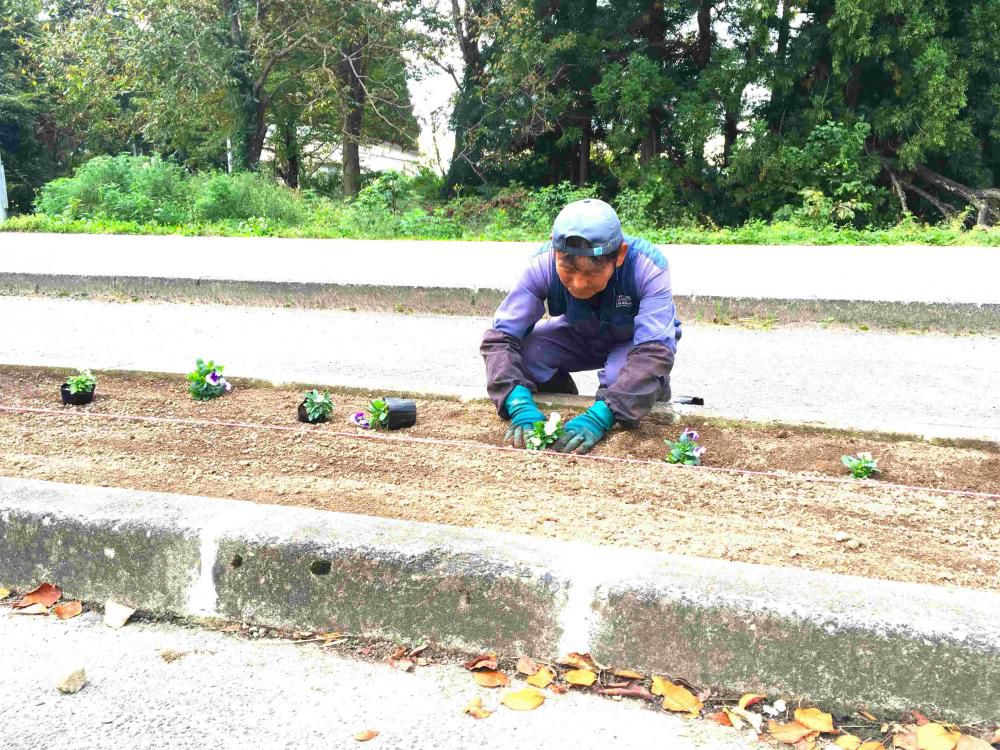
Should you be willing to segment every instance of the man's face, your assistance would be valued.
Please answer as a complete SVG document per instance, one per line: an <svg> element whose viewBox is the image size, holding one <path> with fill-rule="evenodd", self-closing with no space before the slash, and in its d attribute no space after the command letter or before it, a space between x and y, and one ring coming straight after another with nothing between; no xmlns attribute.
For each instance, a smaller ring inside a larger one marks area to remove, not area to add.
<svg viewBox="0 0 1000 750"><path fill-rule="evenodd" d="M604 291L614 273L616 263L612 261L595 259L571 255L563 252L556 252L556 268L559 278L572 296L578 299L587 300Z"/></svg>

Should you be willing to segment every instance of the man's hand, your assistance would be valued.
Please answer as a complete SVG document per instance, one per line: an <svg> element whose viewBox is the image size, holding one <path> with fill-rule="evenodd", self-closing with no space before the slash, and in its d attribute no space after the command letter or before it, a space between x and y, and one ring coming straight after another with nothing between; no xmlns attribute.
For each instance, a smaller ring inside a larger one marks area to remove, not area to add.
<svg viewBox="0 0 1000 750"><path fill-rule="evenodd" d="M568 421L564 427L565 433L552 446L553 450L563 453L587 454L601 440L614 424L614 416L608 406L602 401L597 401L592 407L582 414Z"/></svg>
<svg viewBox="0 0 1000 750"><path fill-rule="evenodd" d="M517 448L525 448L525 435L530 434L536 422L545 422L545 416L538 408L529 389L524 386L518 385L509 394L505 403L505 407L512 420L503 442Z"/></svg>

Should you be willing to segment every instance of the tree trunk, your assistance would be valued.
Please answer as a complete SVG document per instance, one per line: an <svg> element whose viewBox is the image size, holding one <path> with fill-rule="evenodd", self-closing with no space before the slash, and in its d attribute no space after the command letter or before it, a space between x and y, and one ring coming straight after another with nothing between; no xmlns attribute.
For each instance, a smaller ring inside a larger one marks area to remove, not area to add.
<svg viewBox="0 0 1000 750"><path fill-rule="evenodd" d="M345 117L343 131L343 164L342 191L345 196L355 196L360 189L360 181L361 177L359 148L362 130L366 91L363 79L365 72L365 62L363 51L368 41L366 34L342 50L342 60L338 66L338 72L347 92L347 111Z"/></svg>
<svg viewBox="0 0 1000 750"><path fill-rule="evenodd" d="M851 73L845 88L845 98L847 106L851 111L857 110L860 93L860 87L861 67L860 63L855 63L851 69Z"/></svg>
<svg viewBox="0 0 1000 750"><path fill-rule="evenodd" d="M582 134L579 149L579 168L578 185L582 187L588 182L590 173L591 133L592 124L589 114L586 119L582 124Z"/></svg>
<svg viewBox="0 0 1000 750"><path fill-rule="evenodd" d="M296 123L286 121L281 125L282 155L284 163L279 170L280 175L287 186L292 189L298 189L300 185L300 173L301 169L299 143L296 130Z"/></svg>
<svg viewBox="0 0 1000 750"><path fill-rule="evenodd" d="M711 12L714 0L699 0L697 15L698 39L695 51L695 62L699 69L704 69L711 60L714 38L712 27Z"/></svg>
<svg viewBox="0 0 1000 750"><path fill-rule="evenodd" d="M724 117L724 137L723 160L723 167L728 167L730 163L730 159L739 134L738 121L738 114L727 107Z"/></svg>

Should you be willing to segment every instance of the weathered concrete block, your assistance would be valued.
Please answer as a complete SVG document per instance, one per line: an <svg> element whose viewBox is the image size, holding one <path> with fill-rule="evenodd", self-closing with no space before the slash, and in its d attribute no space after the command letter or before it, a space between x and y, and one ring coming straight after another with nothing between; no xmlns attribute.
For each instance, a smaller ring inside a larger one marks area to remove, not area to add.
<svg viewBox="0 0 1000 750"><path fill-rule="evenodd" d="M220 542L215 572L219 613L228 618L289 627L330 628L353 633L391 635L411 640L425 638L439 644L462 649L494 648L510 654L548 653L556 649L561 634L560 617L567 594L568 580L552 572L551 551L531 542L526 550L523 538L427 524L416 524L344 514L306 512L303 516L282 514L276 530L274 517L263 536L260 526L226 534Z"/></svg>
<svg viewBox="0 0 1000 750"><path fill-rule="evenodd" d="M99 601L114 599L154 613L175 613L185 611L192 578L198 574L200 558L198 535L188 527L177 525L175 515L166 510L166 516L153 513L131 492L26 480L0 480L0 582L25 588L46 580L58 584L68 597Z"/></svg>
<svg viewBox="0 0 1000 750"><path fill-rule="evenodd" d="M593 604L598 616L593 646L596 655L610 662L683 677L701 685L805 698L831 710L849 711L861 706L884 712L917 708L933 716L963 720L984 719L1000 713L1000 594L881 581L808 571L686 558L668 558L616 576L601 586Z"/></svg>

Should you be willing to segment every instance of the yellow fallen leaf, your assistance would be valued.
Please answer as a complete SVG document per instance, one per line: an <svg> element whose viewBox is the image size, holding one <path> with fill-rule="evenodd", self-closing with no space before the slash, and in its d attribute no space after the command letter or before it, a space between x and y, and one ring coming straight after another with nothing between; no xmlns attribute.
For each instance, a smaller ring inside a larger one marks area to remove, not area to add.
<svg viewBox="0 0 1000 750"><path fill-rule="evenodd" d="M549 686L555 678L555 675L553 671L550 667L545 666L540 668L537 672L526 679L527 683L537 688L544 688Z"/></svg>
<svg viewBox="0 0 1000 750"><path fill-rule="evenodd" d="M589 669L578 669L569 671L565 673L564 678L567 683L578 686L587 687L592 685L597 679L597 674Z"/></svg>
<svg viewBox="0 0 1000 750"><path fill-rule="evenodd" d="M993 737L990 741L991 744L1000 744L1000 728L998 728L995 733Z"/></svg>
<svg viewBox="0 0 1000 750"><path fill-rule="evenodd" d="M379 735L379 731L372 729L368 729L357 733L354 736L354 740L361 742L368 741L375 738Z"/></svg>
<svg viewBox="0 0 1000 750"><path fill-rule="evenodd" d="M483 707L482 699L479 697L475 697L465 708L463 712L470 715L476 719L483 719L488 717L493 713Z"/></svg>
<svg viewBox="0 0 1000 750"><path fill-rule="evenodd" d="M896 750L918 750L916 733L917 727L914 725L905 725L902 732L898 732L893 735L893 748Z"/></svg>
<svg viewBox="0 0 1000 750"><path fill-rule="evenodd" d="M529 711L538 708L545 701L545 694L533 687L527 687L517 691L510 691L504 694L501 698L501 702L510 709L518 711Z"/></svg>
<svg viewBox="0 0 1000 750"><path fill-rule="evenodd" d="M499 687L505 687L509 684L510 680L504 672L497 670L483 670L473 672L473 677L476 683L482 687L492 688Z"/></svg>
<svg viewBox="0 0 1000 750"><path fill-rule="evenodd" d="M519 658L516 666L517 672L529 676L536 674L539 670L539 666L531 657L523 656Z"/></svg>
<svg viewBox="0 0 1000 750"><path fill-rule="evenodd" d="M10 590L6 588L0 587L0 600L7 598L10 594Z"/></svg>
<svg viewBox="0 0 1000 750"><path fill-rule="evenodd" d="M652 694L664 697L662 706L663 710L686 713L691 718L697 717L703 705L701 701L695 695L685 688L661 677L653 676Z"/></svg>
<svg viewBox="0 0 1000 750"><path fill-rule="evenodd" d="M795 709L794 716L795 721L811 730L823 733L830 733L834 732L833 719L831 714L823 712L817 708Z"/></svg>
<svg viewBox="0 0 1000 750"><path fill-rule="evenodd" d="M876 741L867 741L860 746L857 750L885 750L885 746L882 742Z"/></svg>
<svg viewBox="0 0 1000 750"><path fill-rule="evenodd" d="M858 750L861 746L862 742L860 738L851 734L844 734L835 741L835 746L842 748L845 750Z"/></svg>
<svg viewBox="0 0 1000 750"><path fill-rule="evenodd" d="M993 750L992 745L981 739L967 735L962 735L956 746L956 750Z"/></svg>
<svg viewBox="0 0 1000 750"><path fill-rule="evenodd" d="M632 679L639 680L646 679L644 675L633 670L621 669L619 670L614 670L612 675L624 679Z"/></svg>
<svg viewBox="0 0 1000 750"><path fill-rule="evenodd" d="M954 750L961 737L961 733L943 725L935 723L930 723L917 727L916 736L918 750Z"/></svg>
<svg viewBox="0 0 1000 750"><path fill-rule="evenodd" d="M53 612L59 620L63 620L70 619L79 615L82 613L82 602L78 601L72 601L59 604L53 608Z"/></svg>
<svg viewBox="0 0 1000 750"><path fill-rule="evenodd" d="M816 738L819 734L814 732L798 741L794 744L795 750L815 750L816 746Z"/></svg>
<svg viewBox="0 0 1000 750"><path fill-rule="evenodd" d="M581 654L576 652L572 652L567 655L556 660L557 664L575 669L588 669L594 671L598 671L602 668L594 661L589 652Z"/></svg>
<svg viewBox="0 0 1000 750"><path fill-rule="evenodd" d="M794 744L806 738L818 736L819 732L796 722L785 723L781 723L771 720L768 724L768 732L772 737L788 744Z"/></svg>
<svg viewBox="0 0 1000 750"><path fill-rule="evenodd" d="M742 696L739 701L738 707L744 710L762 701L766 698L766 695L749 693Z"/></svg>

